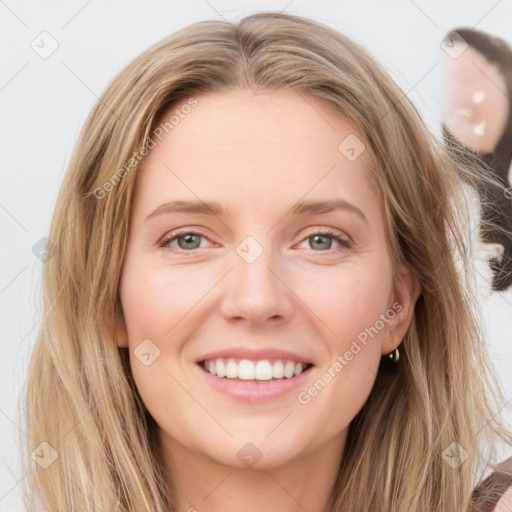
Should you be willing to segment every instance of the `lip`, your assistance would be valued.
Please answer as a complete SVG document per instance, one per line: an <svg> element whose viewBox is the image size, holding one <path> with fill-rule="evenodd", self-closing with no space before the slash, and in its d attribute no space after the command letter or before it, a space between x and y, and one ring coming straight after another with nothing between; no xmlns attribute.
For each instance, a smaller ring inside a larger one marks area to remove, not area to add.
<svg viewBox="0 0 512 512"><path fill-rule="evenodd" d="M300 386L304 386L306 379L308 379L314 366L311 366L299 375L288 379L285 378L267 381L244 381L215 376L209 373L198 364L194 365L206 381L214 390L223 394L239 400L243 402L256 403L268 402L287 395Z"/></svg>
<svg viewBox="0 0 512 512"><path fill-rule="evenodd" d="M282 359L294 361L296 363L302 363L315 364L310 359L292 352L274 348L253 349L248 347L234 347L210 352L196 359L194 363L198 364L203 361L222 358L226 359L230 358L239 359L247 359L255 361L269 359Z"/></svg>

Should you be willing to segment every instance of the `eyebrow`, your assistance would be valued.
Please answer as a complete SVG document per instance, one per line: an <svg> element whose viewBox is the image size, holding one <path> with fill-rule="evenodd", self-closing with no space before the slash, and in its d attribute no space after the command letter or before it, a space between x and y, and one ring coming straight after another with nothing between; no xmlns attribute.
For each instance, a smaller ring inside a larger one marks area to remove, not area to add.
<svg viewBox="0 0 512 512"><path fill-rule="evenodd" d="M164 203L158 207L146 217L145 221L158 215L172 213L187 213L207 215L222 217L227 213L220 203L216 202L190 201L178 200ZM343 199L333 199L335 200L312 201L304 201L296 204L291 210L289 214L296 216L300 216L329 213L338 210L348 211L357 214L364 222L368 223L368 220L364 213L358 207Z"/></svg>

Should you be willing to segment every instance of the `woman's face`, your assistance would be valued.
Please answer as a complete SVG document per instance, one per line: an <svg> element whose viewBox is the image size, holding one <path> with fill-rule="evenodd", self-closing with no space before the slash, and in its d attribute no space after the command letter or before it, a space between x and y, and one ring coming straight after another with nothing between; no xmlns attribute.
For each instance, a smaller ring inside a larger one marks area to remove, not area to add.
<svg viewBox="0 0 512 512"><path fill-rule="evenodd" d="M397 347L409 324L418 289L407 271L400 282L393 283L391 262L386 243L381 202L368 177L369 156L352 125L313 98L288 90L254 93L246 91L200 94L192 108L173 107L164 122L178 109L180 114L167 134L163 129L138 172L127 251L123 269L120 293L126 329L118 333L118 346L129 347L131 367L141 398L159 426L162 441L169 452L178 449L231 466L277 467L317 452L340 457L349 424L365 402L374 383L381 356Z"/></svg>

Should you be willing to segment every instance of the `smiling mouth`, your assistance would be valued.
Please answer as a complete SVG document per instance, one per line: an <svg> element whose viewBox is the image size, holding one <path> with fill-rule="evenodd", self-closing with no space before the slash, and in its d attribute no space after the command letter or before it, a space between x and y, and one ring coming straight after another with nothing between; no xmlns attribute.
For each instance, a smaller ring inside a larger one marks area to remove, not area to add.
<svg viewBox="0 0 512 512"><path fill-rule="evenodd" d="M254 361L249 359L223 358L199 361L199 366L205 371L220 378L243 381L272 381L290 379L299 375L309 370L313 365L310 363L303 363L285 359L269 359Z"/></svg>

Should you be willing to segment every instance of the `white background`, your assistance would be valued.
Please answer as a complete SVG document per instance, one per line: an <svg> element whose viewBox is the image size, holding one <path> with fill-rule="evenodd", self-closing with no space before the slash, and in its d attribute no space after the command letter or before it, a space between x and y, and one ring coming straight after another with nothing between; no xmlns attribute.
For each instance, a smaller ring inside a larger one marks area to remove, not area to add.
<svg viewBox="0 0 512 512"><path fill-rule="evenodd" d="M419 0L284 1L189 0L185 2L70 0L66 2L44 1L0 1L0 137L2 141L0 204L1 245L0 306L2 317L0 339L0 511L23 511L16 484L25 476L18 467L18 435L24 436L20 402L28 362L40 317L40 274L42 265L32 252L32 247L47 234L56 197L66 166L80 130L94 103L115 74L146 48L171 33L191 23L206 19L238 19L244 15L263 10L280 11L307 16L324 23L351 37L368 49L385 67L419 109L430 129L439 137L441 117L441 42L448 32L462 26L476 27L512 41L512 0L433 1ZM512 397L512 343L509 336L512 323L512 289L502 294L487 291L490 275L485 264L478 264L482 306L489 335L489 350L498 370L506 399L502 406L510 426ZM44 60L30 47L42 31L46 31L58 42L58 49Z"/></svg>

